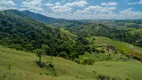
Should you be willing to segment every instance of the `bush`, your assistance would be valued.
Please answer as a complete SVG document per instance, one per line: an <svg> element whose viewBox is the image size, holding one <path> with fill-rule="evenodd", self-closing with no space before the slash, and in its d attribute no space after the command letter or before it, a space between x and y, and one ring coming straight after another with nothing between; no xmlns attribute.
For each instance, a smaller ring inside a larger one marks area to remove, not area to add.
<svg viewBox="0 0 142 80"><path fill-rule="evenodd" d="M124 79L127 80L131 80L128 78Z"/></svg>
<svg viewBox="0 0 142 80"><path fill-rule="evenodd" d="M80 63L80 60L77 58L74 59L75 62Z"/></svg>
<svg viewBox="0 0 142 80"><path fill-rule="evenodd" d="M86 57L87 58L85 58L81 60L80 59L80 64L89 65L93 65L94 61L93 60Z"/></svg>
<svg viewBox="0 0 142 80"><path fill-rule="evenodd" d="M137 60L142 62L142 59L140 57L132 56L133 59Z"/></svg>
<svg viewBox="0 0 142 80"><path fill-rule="evenodd" d="M111 80L110 77L111 76L99 75L97 77L98 80Z"/></svg>
<svg viewBox="0 0 142 80"><path fill-rule="evenodd" d="M66 52L62 52L58 55L61 57L66 58L67 54Z"/></svg>
<svg viewBox="0 0 142 80"><path fill-rule="evenodd" d="M11 70L11 66L13 65L9 65L8 68L8 70Z"/></svg>
<svg viewBox="0 0 142 80"><path fill-rule="evenodd" d="M105 53L105 51L104 50L100 50L100 53Z"/></svg>
<svg viewBox="0 0 142 80"><path fill-rule="evenodd" d="M55 69L54 65L49 63L47 67L47 68L51 75L57 77L58 75Z"/></svg>

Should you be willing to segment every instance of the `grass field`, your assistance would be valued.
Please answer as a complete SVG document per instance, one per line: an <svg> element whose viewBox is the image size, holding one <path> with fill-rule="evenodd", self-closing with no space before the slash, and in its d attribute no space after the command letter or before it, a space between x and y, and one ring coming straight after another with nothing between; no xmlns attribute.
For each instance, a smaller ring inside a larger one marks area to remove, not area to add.
<svg viewBox="0 0 142 80"><path fill-rule="evenodd" d="M131 45L131 44L119 41L110 39L109 38L96 36L95 39L96 39L95 42L96 46L98 46L102 44L107 44L113 46L114 46L118 49L124 51L126 53L136 54L140 56L142 56L142 48L135 46Z"/></svg>
<svg viewBox="0 0 142 80"><path fill-rule="evenodd" d="M99 76L99 78L103 76L108 77L111 79L118 80L127 80L125 79L134 80L142 80L142 63L139 62L134 60L124 61L109 61L95 62L94 65L81 65L76 63L69 60L66 60L62 58L57 57L53 57L53 63L55 67L56 72L58 75L58 77L55 77L46 73L48 73L48 70L43 68L43 69L38 67L35 62L38 60L38 59L35 54L26 52L18 51L12 49L6 48L0 46L0 80L99 80L98 78ZM43 60L45 63L50 61L50 57L44 57Z"/></svg>

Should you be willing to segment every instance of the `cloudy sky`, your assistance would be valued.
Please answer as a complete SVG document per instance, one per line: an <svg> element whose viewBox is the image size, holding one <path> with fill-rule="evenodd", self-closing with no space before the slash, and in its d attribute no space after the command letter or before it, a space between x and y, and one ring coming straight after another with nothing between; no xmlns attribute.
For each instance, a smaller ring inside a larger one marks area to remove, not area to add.
<svg viewBox="0 0 142 80"><path fill-rule="evenodd" d="M142 0L0 0L0 10L12 9L25 10L29 10L33 12L40 13L44 15L57 18L74 19L142 19Z"/></svg>

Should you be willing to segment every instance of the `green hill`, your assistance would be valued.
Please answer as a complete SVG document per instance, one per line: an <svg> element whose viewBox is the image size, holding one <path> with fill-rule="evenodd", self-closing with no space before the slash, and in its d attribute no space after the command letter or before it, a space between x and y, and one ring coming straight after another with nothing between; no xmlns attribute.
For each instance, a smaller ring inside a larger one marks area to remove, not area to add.
<svg viewBox="0 0 142 80"><path fill-rule="evenodd" d="M27 10L23 11L21 11L21 12L35 20L48 24L62 23L66 23L70 21L69 20L61 19L54 18L48 17L38 13L31 12Z"/></svg>
<svg viewBox="0 0 142 80"><path fill-rule="evenodd" d="M125 79L134 80L141 80L142 78L141 76L142 72L142 64L139 62L134 60L122 61L109 61L95 62L94 65L81 65L74 62L57 57L53 57L53 63L55 67L56 73L59 75L56 77L52 76L52 75L48 69L42 68L36 65L37 58L35 54L26 52L19 51L7 48L0 46L0 80L100 80L102 77L107 78L118 80L127 80ZM47 62L46 63L50 61L50 57L46 56L43 58L43 62Z"/></svg>
<svg viewBox="0 0 142 80"><path fill-rule="evenodd" d="M131 44L119 41L111 39L105 37L101 37L97 36L95 37L96 41L95 39L96 46L99 46L103 44L107 44L113 46L115 46L117 50L118 49L120 51L124 51L124 53L129 54L133 54L138 56L142 56L142 48L140 47L134 46Z"/></svg>
<svg viewBox="0 0 142 80"><path fill-rule="evenodd" d="M41 48L39 47L43 44L46 44L50 42L52 39L53 41L58 38L59 30L60 29L55 28L51 28L51 27L44 24L36 21L25 15L19 11L17 10L7 10L5 11L0 11L0 44L3 45L13 48L15 48L19 50L26 50L28 51L36 49L37 48Z"/></svg>
<svg viewBox="0 0 142 80"><path fill-rule="evenodd" d="M78 44L76 44L77 36L62 28L55 28L54 26L48 25L45 24L32 19L33 18L31 18L23 13L17 10L6 10L4 11L0 11L0 44L3 45L7 47L13 48L19 50L29 51L32 52L37 49L42 48L42 45L46 45L50 47L50 54L47 55L60 56L64 56L65 56L70 59L70 55L73 59L75 56L71 55L75 53L76 54L78 50L76 49L72 48ZM61 55L60 54L60 53L64 53Z"/></svg>
<svg viewBox="0 0 142 80"><path fill-rule="evenodd" d="M103 24L98 24L84 23L76 21L66 23L66 21L62 24L50 25L42 23L43 21L47 21L48 17L46 19L42 19L46 17L39 14L29 12L29 17L26 13L16 10L7 10L3 11L0 11L0 46L0 62L0 80L142 80L141 73L142 75L142 63L138 60L134 60L133 56L142 58L142 48L133 45L128 43L134 44L135 40L139 38L139 36L130 34L124 31L129 31L110 27ZM117 49L111 52L107 51L106 46L105 48L100 45L105 44L113 46ZM39 53L38 57L32 52ZM40 56L43 56L40 64L39 65L40 60ZM44 20L40 22L35 19ZM98 37L100 36L107 36L105 37ZM121 41L125 41L129 43L122 42ZM132 55L132 56L125 55L127 54ZM114 52L118 50L118 53ZM118 42L117 40L122 40ZM50 24L50 19L49 22ZM133 34L136 32L132 33Z"/></svg>

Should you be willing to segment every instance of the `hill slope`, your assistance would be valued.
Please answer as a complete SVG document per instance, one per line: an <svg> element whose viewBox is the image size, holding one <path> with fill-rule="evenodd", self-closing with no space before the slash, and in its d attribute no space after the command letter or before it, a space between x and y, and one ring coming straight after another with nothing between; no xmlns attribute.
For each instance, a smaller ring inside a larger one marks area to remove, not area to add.
<svg viewBox="0 0 142 80"><path fill-rule="evenodd" d="M142 64L139 62L134 60L124 61L111 61L95 62L94 65L87 66L78 64L74 62L57 57L53 57L53 63L55 67L56 72L58 75L58 77L55 77L51 75L48 69L38 67L36 64L37 58L35 54L31 53L24 52L18 51L0 46L0 80L32 80L30 79L39 80L98 80L102 77L105 76L105 78L109 77L110 79L121 80L129 79L132 80L141 80L142 78L141 76L142 72ZM46 63L50 61L50 57L47 56L42 59L44 63L45 62Z"/></svg>
<svg viewBox="0 0 142 80"><path fill-rule="evenodd" d="M68 53L66 54L68 55L72 54L73 46L76 46L76 40L77 36L64 29L57 28L50 26L52 25L47 25L32 19L21 12L16 10L7 10L5 11L0 11L0 44L8 47L13 48L20 50L30 51L34 51L34 50L42 47L42 45L46 45L50 47L51 53L50 55L52 55L56 56L60 54L60 52Z"/></svg>
<svg viewBox="0 0 142 80"><path fill-rule="evenodd" d="M58 38L59 30L60 29L52 28L51 27L44 24L36 21L25 15L19 11L15 10L8 10L6 11L1 11L0 14L0 34L1 32L0 37L0 44L5 45L9 47L14 48L21 50L32 50L38 48L42 47L41 46L41 44L46 44L48 43L47 38L49 41L55 38Z"/></svg>
<svg viewBox="0 0 142 80"><path fill-rule="evenodd" d="M36 13L28 11L29 10L24 10L26 11L21 11L21 12L35 20L48 24L55 23L53 24L58 23L64 23L68 22L68 20L62 19L53 18L45 16L41 14Z"/></svg>
<svg viewBox="0 0 142 80"><path fill-rule="evenodd" d="M6 10L0 12L0 44L5 46L19 50L21 50L33 52L38 49L43 49L44 46L46 46L50 49L48 51L46 50L45 54L54 56L58 56L74 60L76 57L77 59L79 55L83 55L85 51L85 48L87 48L84 42L81 42L82 39L79 40L78 36L77 36L62 28L55 28L54 26L48 25L32 19L28 16L17 10Z"/></svg>
<svg viewBox="0 0 142 80"><path fill-rule="evenodd" d="M133 46L132 44L127 43L115 40L104 37L97 36L95 37L96 41L95 39L96 46L99 46L103 44L107 44L113 46L115 46L117 50L118 49L120 51L122 51L127 54L134 56L141 57L142 59L142 48L137 46Z"/></svg>

